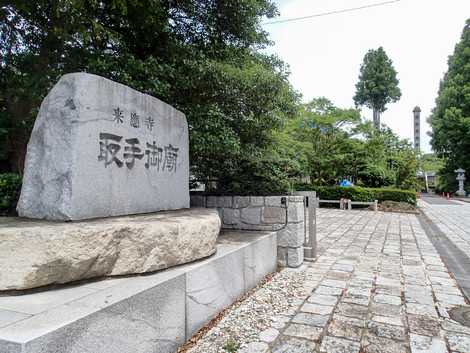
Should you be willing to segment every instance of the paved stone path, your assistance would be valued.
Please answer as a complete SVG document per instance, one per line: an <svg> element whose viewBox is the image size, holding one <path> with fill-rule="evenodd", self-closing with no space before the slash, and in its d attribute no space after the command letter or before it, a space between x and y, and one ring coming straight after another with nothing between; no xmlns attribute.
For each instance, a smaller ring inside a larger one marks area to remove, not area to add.
<svg viewBox="0 0 470 353"><path fill-rule="evenodd" d="M467 203L459 201L452 201L452 204L439 204L437 200L447 200L438 198L426 198L422 201L419 204L424 213L431 219L433 223L441 229L451 241L455 244L465 253L470 257L470 203Z"/></svg>
<svg viewBox="0 0 470 353"><path fill-rule="evenodd" d="M431 196L423 195L421 199L422 200L426 202L427 204L440 205L459 205L459 202L455 200L449 199L444 198L436 195Z"/></svg>
<svg viewBox="0 0 470 353"><path fill-rule="evenodd" d="M455 282L449 275L438 254L424 232L416 216L385 213L355 212L342 212L327 210L320 213L319 231L322 235L320 243L320 258L307 269L316 283L311 294L283 332L283 337L273 346L272 353L309 351L295 348L304 345L295 337L306 338L305 331L317 342L309 345L313 348L326 353L347 352L388 352L392 353L407 352L447 352L449 347L452 351L470 352L470 336L464 336L445 330L447 310L455 305L465 304L465 300ZM318 327L316 337L311 336L312 327Z"/></svg>
<svg viewBox="0 0 470 353"><path fill-rule="evenodd" d="M453 200L453 204L440 203L438 198L426 198L420 202L420 208L426 216L421 218L422 224L425 228L429 237L440 254L444 262L463 291L467 298L470 298L470 204Z"/></svg>
<svg viewBox="0 0 470 353"><path fill-rule="evenodd" d="M470 329L450 319L447 311L455 306L466 304L466 300L421 225L416 215L360 211L321 210L318 215L319 256L318 260L298 270L304 274L304 295L292 301L291 309L279 315L247 344L237 351L243 353L305 353L310 352L333 353L398 353L451 352L470 353ZM221 347L212 347L211 352L225 352ZM251 304L249 297L237 310ZM190 352L203 352L196 347Z"/></svg>

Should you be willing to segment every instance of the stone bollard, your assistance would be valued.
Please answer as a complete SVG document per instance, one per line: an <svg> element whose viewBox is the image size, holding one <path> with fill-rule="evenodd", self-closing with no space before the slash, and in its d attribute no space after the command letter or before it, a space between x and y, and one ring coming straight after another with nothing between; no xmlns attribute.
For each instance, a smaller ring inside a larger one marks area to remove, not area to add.
<svg viewBox="0 0 470 353"><path fill-rule="evenodd" d="M319 199L316 198L316 191L298 191L294 193L297 196L302 196L304 199L304 226L305 230L304 249L304 260L312 262L316 259L317 253L316 223L316 210L319 204Z"/></svg>

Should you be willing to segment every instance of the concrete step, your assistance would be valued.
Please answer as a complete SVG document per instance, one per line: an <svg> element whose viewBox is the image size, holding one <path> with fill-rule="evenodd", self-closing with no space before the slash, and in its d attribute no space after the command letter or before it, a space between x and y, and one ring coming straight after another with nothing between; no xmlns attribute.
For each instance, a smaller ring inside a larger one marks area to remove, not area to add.
<svg viewBox="0 0 470 353"><path fill-rule="evenodd" d="M232 304L239 297L252 288L267 274L276 270L277 258L277 245L276 234L271 232L225 232L219 237L216 254L204 260L145 275L107 279L51 288L20 295L0 295L0 353L111 353L122 352L145 353L151 352L168 353L173 352L203 326L225 308Z"/></svg>

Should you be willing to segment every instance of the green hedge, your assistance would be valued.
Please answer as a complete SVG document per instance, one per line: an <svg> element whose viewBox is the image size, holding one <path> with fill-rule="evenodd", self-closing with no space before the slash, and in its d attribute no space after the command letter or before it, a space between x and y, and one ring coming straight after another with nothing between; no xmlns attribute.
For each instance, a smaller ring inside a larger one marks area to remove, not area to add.
<svg viewBox="0 0 470 353"><path fill-rule="evenodd" d="M0 215L14 215L16 211L16 205L20 194L22 178L18 174L10 173L0 173Z"/></svg>
<svg viewBox="0 0 470 353"><path fill-rule="evenodd" d="M323 199L338 200L344 197L353 201L372 202L375 200L382 201L388 201L405 202L416 206L416 191L387 188L369 188L359 187L321 186L317 186L309 184L297 184L295 187L296 190L311 190L317 192L317 196Z"/></svg>

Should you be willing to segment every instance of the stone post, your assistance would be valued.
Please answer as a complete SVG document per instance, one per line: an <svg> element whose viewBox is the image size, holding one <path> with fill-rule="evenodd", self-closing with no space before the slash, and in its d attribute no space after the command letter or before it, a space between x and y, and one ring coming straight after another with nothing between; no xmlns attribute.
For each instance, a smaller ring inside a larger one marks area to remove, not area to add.
<svg viewBox="0 0 470 353"><path fill-rule="evenodd" d="M305 223L304 196L288 196L288 218L286 226L278 232L278 262L281 266L294 267L298 267L304 262L304 249L303 245L305 240Z"/></svg>
<svg viewBox="0 0 470 353"><path fill-rule="evenodd" d="M304 253L304 260L312 262L316 259L317 255L316 223L316 216L317 200L315 191L296 191L295 196L304 196L304 226L305 230Z"/></svg>

